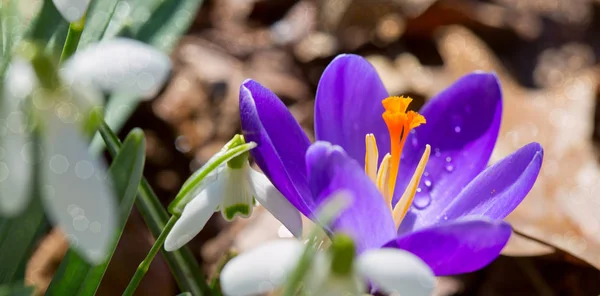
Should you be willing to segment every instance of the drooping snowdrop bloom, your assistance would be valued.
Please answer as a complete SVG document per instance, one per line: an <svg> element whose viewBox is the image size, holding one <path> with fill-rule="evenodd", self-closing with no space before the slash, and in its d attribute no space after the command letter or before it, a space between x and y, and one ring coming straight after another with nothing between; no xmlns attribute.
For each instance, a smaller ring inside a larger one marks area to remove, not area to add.
<svg viewBox="0 0 600 296"><path fill-rule="evenodd" d="M42 197L49 219L66 233L71 245L78 249L92 264L103 261L114 237L117 217L115 199L110 178L106 176L106 166L102 160L89 154L87 136L96 129L94 123L101 114L103 100L102 91L128 93L141 96L146 95L149 88L155 89L164 83L170 70L170 60L166 55L138 41L126 39L114 39L93 45L75 55L65 63L57 77L41 55L31 59L31 64L22 60L13 61L5 76L0 107L0 152L0 215L13 216L22 212L28 204L31 194L33 169L38 167L43 188ZM144 79L145 87L130 87L146 76L152 76L152 80ZM41 142L34 142L31 131L39 131ZM129 59L127 63L112 63L121 59L125 53ZM48 72L36 77L35 67L44 68L39 70ZM34 164L34 153L38 153L42 163ZM111 77L110 82L100 83L106 77ZM82 64L88 67L88 71L82 70Z"/></svg>
<svg viewBox="0 0 600 296"><path fill-rule="evenodd" d="M242 130L247 140L257 142L257 147L250 152L261 169L292 204L308 217L315 220L314 211L332 192L343 189L351 192L354 201L327 230L330 234L341 230L353 237L359 253L376 248L395 248L407 250L418 256L432 268L436 275L447 275L474 271L486 265L497 257L511 235L511 226L502 221L523 199L533 186L542 164L543 148L537 143L530 143L492 166L486 168L498 135L502 113L502 96L499 82L494 74L478 72L466 75L426 103L419 113L407 110L411 98L389 96L374 68L364 58L354 55L339 55L325 69L318 86L315 105L315 135L318 142L312 145L285 105L269 90L252 80L244 81L240 91L240 109Z"/></svg>
<svg viewBox="0 0 600 296"><path fill-rule="evenodd" d="M406 251L395 249L377 249L366 251L356 257L353 242L348 236L342 235L333 238L331 247L325 251L317 251L310 262L311 266L306 270L302 288L305 295L315 295L346 296L364 295L368 287L368 283L372 284L374 289L388 293L398 293L405 296L426 296L432 293L435 283L435 278L430 268L416 256ZM243 253L229 261L224 267L220 275L221 288L225 295L232 296L258 295L284 286L298 266L305 247L300 241L289 239L284 239L269 242Z"/></svg>
<svg viewBox="0 0 600 296"><path fill-rule="evenodd" d="M175 251L187 243L200 232L215 211L220 211L225 220L230 221L237 216L249 217L252 213L256 201L268 210L289 229L291 233L298 237L302 235L302 223L300 213L271 183L264 175L251 168L248 162L248 150L253 148L257 145L252 142L245 144L243 138L238 135L225 145L223 149L209 160L203 168L211 166L217 162L221 163L197 184L193 186L186 186L193 180L197 180L196 176L192 176L183 186L180 194L182 201L170 207L170 211L181 216L167 236L164 247L168 251ZM242 144L248 147L243 150Z"/></svg>
<svg viewBox="0 0 600 296"><path fill-rule="evenodd" d="M69 22L75 22L81 19L85 14L87 10L91 0L52 0L55 6L64 19L65 19Z"/></svg>

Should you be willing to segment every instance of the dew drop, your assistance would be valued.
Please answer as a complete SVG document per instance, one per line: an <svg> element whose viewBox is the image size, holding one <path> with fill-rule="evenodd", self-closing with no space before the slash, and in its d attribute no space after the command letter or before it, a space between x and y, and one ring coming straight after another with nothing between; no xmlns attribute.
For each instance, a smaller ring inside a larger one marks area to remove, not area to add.
<svg viewBox="0 0 600 296"><path fill-rule="evenodd" d="M460 133L461 131L461 127L459 126L455 126L454 129L455 133Z"/></svg>
<svg viewBox="0 0 600 296"><path fill-rule="evenodd" d="M445 167L444 167L447 172L452 172L454 170L454 166L451 164L446 164Z"/></svg>
<svg viewBox="0 0 600 296"><path fill-rule="evenodd" d="M441 152L439 148L435 148L434 150L434 154L436 157L440 157L441 156Z"/></svg>
<svg viewBox="0 0 600 296"><path fill-rule="evenodd" d="M447 158L445 159L447 163L451 163L452 162L452 158L448 156L449 157L445 157Z"/></svg>
<svg viewBox="0 0 600 296"><path fill-rule="evenodd" d="M414 145L412 146L416 148L418 145L418 139L415 137L414 136L411 140L411 144Z"/></svg>
<svg viewBox="0 0 600 296"><path fill-rule="evenodd" d="M433 183L431 179L426 178L425 180L424 178L424 184L427 189L431 190Z"/></svg>
<svg viewBox="0 0 600 296"><path fill-rule="evenodd" d="M422 192L421 186L420 188L419 186L416 190L417 194L418 193Z"/></svg>
<svg viewBox="0 0 600 296"><path fill-rule="evenodd" d="M442 219L446 221L447 219L448 221L448 216L446 215L444 215Z"/></svg>
<svg viewBox="0 0 600 296"><path fill-rule="evenodd" d="M429 206L431 203L431 196L428 194L421 194L423 195L416 196L414 201L413 204L417 209L422 210Z"/></svg>

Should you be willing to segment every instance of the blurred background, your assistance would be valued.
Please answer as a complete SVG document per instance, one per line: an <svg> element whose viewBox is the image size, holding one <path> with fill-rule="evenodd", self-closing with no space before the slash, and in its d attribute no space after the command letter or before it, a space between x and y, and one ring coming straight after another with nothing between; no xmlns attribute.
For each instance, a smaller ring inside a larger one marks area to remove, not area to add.
<svg viewBox="0 0 600 296"><path fill-rule="evenodd" d="M519 234L513 236L502 257L483 270L453 278L440 278L436 295L600 295L600 178L597 149L600 140L598 96L600 41L600 1L584 0L299 0L204 0L192 25L171 54L174 67L169 83L154 100L141 104L126 123L122 134L134 127L143 127L147 140L146 176L166 206L171 201L184 181L239 130L238 105L239 86L244 79L253 78L271 89L282 99L312 138L314 96L320 75L332 58L341 53L358 53L375 65L391 95L409 95L417 101L411 107L417 109L427 100L462 75L475 70L495 71L502 82L504 101L503 123L492 163L529 142L539 141L545 148L544 165L534 189L508 220ZM279 223L267 213L257 209L260 214L228 224L217 213L190 246L209 276L230 248L244 250L266 240L283 236ZM140 215L134 209L98 295L120 294L154 242ZM44 291L68 247L61 234L53 231L42 240L28 267L26 280ZM177 291L166 262L158 255L136 295L175 295ZM122 2L115 13L128 10L127 2Z"/></svg>

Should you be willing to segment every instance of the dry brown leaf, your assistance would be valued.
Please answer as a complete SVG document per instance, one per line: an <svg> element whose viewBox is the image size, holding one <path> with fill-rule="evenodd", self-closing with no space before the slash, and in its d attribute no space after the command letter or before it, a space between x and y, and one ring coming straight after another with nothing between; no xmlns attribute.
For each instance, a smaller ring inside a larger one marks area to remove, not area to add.
<svg viewBox="0 0 600 296"><path fill-rule="evenodd" d="M598 218L600 211L600 172L591 140L596 88L596 80L592 70L580 71L576 74L566 75L556 86L538 90L525 89L512 79L483 42L470 32L460 27L451 27L444 31L438 41L440 53L453 80L466 73L477 70L495 71L501 80L504 99L504 109L502 125L497 145L492 156L492 162L497 161L524 145L533 141L541 143L544 148L544 160L541 172L535 186L523 202L507 219L515 228L525 234L551 244L572 254L600 269L600 222ZM513 255L530 255L545 251L523 246L517 247L511 244L506 250Z"/></svg>

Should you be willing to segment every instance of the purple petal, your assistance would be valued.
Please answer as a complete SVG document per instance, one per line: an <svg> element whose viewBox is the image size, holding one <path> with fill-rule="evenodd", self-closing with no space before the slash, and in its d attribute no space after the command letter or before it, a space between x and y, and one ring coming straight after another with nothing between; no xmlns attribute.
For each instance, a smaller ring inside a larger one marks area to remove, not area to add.
<svg viewBox="0 0 600 296"><path fill-rule="evenodd" d="M473 220L453 221L448 223L435 225L397 238L384 246L407 250L419 257L432 268L436 276L441 276L472 272L484 267L495 259L506 244L511 234L511 226L503 221L493 221L481 219Z"/></svg>
<svg viewBox="0 0 600 296"><path fill-rule="evenodd" d="M365 160L365 137L369 132L375 135L380 153L379 157L380 161L390 149L388 130L382 117L384 110L381 101L388 97L388 93L373 66L360 56L347 54L337 56L326 68L320 80L317 91L315 106L315 131L316 139L330 142L341 147L363 167Z"/></svg>
<svg viewBox="0 0 600 296"><path fill-rule="evenodd" d="M240 86L240 112L242 131L246 141L253 141L257 143L257 147L250 151L260 168L282 194L301 212L308 217L312 217L312 211L314 204L308 184L305 161L305 154L310 144L309 140L287 108L276 95L266 88L253 80L247 80Z"/></svg>
<svg viewBox="0 0 600 296"><path fill-rule="evenodd" d="M415 197L415 204L419 209L413 208L417 216L416 227L424 226L431 222L431 216L436 217L462 189L486 167L490 157L498 135L502 112L501 91L497 77L493 74L477 72L464 76L428 102L420 112L426 117L427 123L417 128L409 135L404 150L394 199L395 203L408 183L423 152L426 144L432 145L431 155L420 184L421 190Z"/></svg>
<svg viewBox="0 0 600 296"><path fill-rule="evenodd" d="M493 219L503 219L516 208L531 189L541 168L543 156L543 149L539 143L530 143L484 171L473 180L452 202L443 212L443 217L437 218L451 220L466 216L480 215Z"/></svg>
<svg viewBox="0 0 600 296"><path fill-rule="evenodd" d="M367 249L379 247L397 235L391 213L383 198L376 187L366 175L363 168L354 160L349 157L340 146L335 146L325 142L317 142L309 147L306 156L307 169L309 177L310 186L316 203L320 204L334 193L344 190L349 193L352 202L338 217L332 225L333 231L343 232L351 236L356 242L359 253Z"/></svg>

